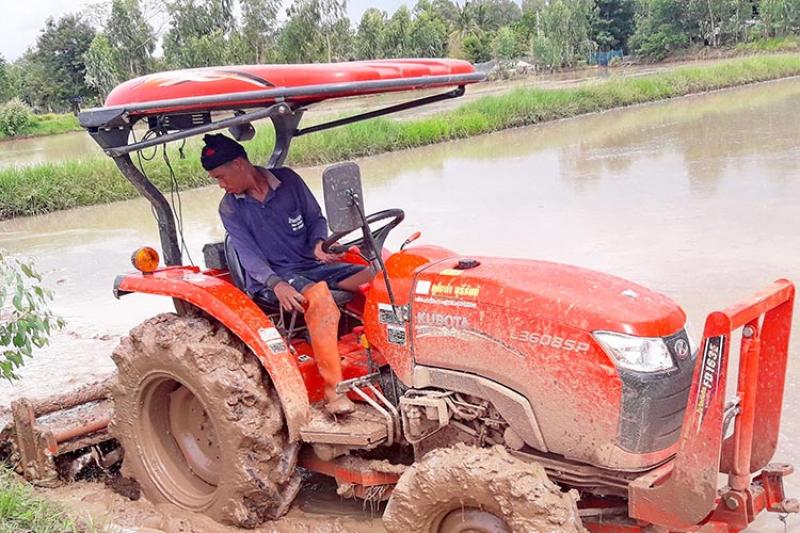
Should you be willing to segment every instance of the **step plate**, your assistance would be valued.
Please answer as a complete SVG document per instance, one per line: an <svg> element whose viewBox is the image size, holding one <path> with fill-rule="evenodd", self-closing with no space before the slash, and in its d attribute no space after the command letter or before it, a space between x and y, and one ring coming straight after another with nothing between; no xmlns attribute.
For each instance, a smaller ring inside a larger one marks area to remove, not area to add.
<svg viewBox="0 0 800 533"><path fill-rule="evenodd" d="M300 431L301 438L304 442L354 446L361 447L374 447L387 439L388 433L386 419L369 406L357 402L355 411L351 414L334 418L325 412L321 405L315 405L311 407L310 421L302 427Z"/></svg>

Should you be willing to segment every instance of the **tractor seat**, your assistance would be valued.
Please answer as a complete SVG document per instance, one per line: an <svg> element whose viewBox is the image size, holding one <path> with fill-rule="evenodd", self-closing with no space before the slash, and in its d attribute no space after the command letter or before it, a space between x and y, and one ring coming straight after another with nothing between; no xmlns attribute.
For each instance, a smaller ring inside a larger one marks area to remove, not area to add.
<svg viewBox="0 0 800 533"><path fill-rule="evenodd" d="M246 282L245 272L240 262L238 254L235 249L229 236L226 234L224 242L224 256L231 279L236 287L245 292ZM343 306L349 302L353 298L353 294L347 291L339 290L332 290L330 291L337 306ZM267 314L279 312L279 305L268 301L257 295L253 299Z"/></svg>

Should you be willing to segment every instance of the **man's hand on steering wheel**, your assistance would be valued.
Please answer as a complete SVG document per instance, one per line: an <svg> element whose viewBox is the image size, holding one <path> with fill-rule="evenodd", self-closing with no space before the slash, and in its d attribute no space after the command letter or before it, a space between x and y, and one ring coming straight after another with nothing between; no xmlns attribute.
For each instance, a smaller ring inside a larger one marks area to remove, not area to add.
<svg viewBox="0 0 800 533"><path fill-rule="evenodd" d="M322 262L327 264L336 262L341 260L345 253L336 253L326 252L322 249L324 241L318 241L314 248L314 256Z"/></svg>

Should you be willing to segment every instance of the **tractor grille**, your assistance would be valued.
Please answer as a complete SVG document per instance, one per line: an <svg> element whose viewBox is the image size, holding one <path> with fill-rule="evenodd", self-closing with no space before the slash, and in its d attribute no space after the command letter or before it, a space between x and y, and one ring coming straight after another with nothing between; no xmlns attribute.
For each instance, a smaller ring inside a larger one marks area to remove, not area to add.
<svg viewBox="0 0 800 533"><path fill-rule="evenodd" d="M643 453L659 451L667 448L676 442L679 438L693 375L696 354L691 354L683 360L678 357L674 345L680 341L689 342L684 330L664 339L677 368L657 373L644 373L621 369L619 373L623 383L622 413L620 413L619 444L623 449L636 453Z"/></svg>

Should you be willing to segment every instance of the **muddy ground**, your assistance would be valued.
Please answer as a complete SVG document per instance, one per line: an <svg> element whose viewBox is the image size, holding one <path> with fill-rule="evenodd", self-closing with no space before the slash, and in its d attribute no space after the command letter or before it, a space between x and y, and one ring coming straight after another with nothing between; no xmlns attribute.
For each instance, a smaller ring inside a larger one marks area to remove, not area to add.
<svg viewBox="0 0 800 533"><path fill-rule="evenodd" d="M240 533L247 531L258 533L377 533L385 531L379 518L383 508L365 506L363 502L341 498L336 495L335 482L322 476L312 475L307 479L303 489L289 513L280 520L266 524L254 530L247 530L223 526L201 515L185 512L169 504L153 505L144 498L133 501L115 492L103 483L83 481L55 489L40 489L43 495L62 504L83 522L99 529L138 531L148 533L152 530L168 533Z"/></svg>

